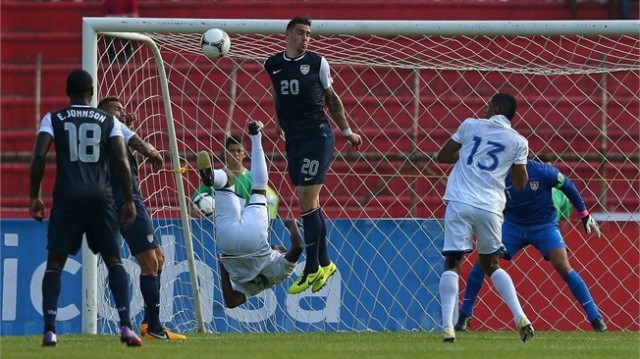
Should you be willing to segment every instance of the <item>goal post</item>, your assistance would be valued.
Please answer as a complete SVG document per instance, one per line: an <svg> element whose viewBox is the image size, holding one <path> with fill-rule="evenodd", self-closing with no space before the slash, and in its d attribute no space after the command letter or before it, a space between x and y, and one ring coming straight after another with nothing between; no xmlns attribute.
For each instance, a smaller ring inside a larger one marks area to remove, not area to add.
<svg viewBox="0 0 640 359"><path fill-rule="evenodd" d="M135 132L158 148L165 158L165 168L156 174L141 160L140 186L166 257L161 283L161 320L170 328L185 332L361 330L438 330L441 321L437 283L442 269L443 195L449 167L435 163L432 156L465 118L482 116L487 98L499 91L514 93L519 105L514 128L528 138L532 154L550 156L560 170L576 183L590 211L598 213L606 240L587 238L575 216L560 225L575 269L582 274L612 329L639 330L640 252L637 241L639 204L640 68L640 21L358 21L313 19L310 49L326 57L331 65L334 87L344 103L352 128L362 134L366 142L359 151L352 150L338 134L335 157L320 199L328 220L329 251L340 269L323 290L315 294L287 295L287 282L266 291L235 310L226 309L222 301L213 226L207 218L192 218L190 197L199 183L194 157L199 150L213 151L215 164L224 163L223 140L230 134L244 135L247 119L261 120L267 124L263 141L268 161L271 186L281 195L280 218L299 216L293 188L288 181L283 143L275 136L269 79L261 67L267 56L284 49L284 30L288 20L220 19L83 18L83 67L96 78L95 98L117 95L138 118ZM505 266L513 278L526 311L543 313L534 321L538 330L589 330L583 313L565 285L531 247ZM106 287L104 268L96 264L95 256L83 254L83 332L115 332L117 318ZM481 331L511 329L508 311L488 284L480 298L474 323ZM200 34L211 28L222 28L232 37L230 56L216 60L207 59L200 51ZM139 268L123 246L124 259L133 287L132 312L135 324L141 319L142 301L138 287ZM287 246L290 242L280 219L274 222L270 241ZM106 56L110 37L132 42L131 51L117 44L115 58ZM607 268L632 268L624 273ZM473 256L464 265L466 275Z"/></svg>

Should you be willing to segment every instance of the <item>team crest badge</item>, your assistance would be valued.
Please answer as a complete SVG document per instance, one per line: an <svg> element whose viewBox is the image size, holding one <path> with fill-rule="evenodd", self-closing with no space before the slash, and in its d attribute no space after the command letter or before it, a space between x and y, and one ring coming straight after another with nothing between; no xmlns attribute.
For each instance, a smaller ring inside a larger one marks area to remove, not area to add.
<svg viewBox="0 0 640 359"><path fill-rule="evenodd" d="M306 64L301 64L300 66L300 70L303 75L304 75L308 74L310 69L310 65Z"/></svg>
<svg viewBox="0 0 640 359"><path fill-rule="evenodd" d="M147 234L147 241L150 243L152 243L154 239L154 238L153 234L149 234L148 236Z"/></svg>
<svg viewBox="0 0 640 359"><path fill-rule="evenodd" d="M530 185L531 190L536 191L539 187L539 182L537 181L532 181L531 180Z"/></svg>

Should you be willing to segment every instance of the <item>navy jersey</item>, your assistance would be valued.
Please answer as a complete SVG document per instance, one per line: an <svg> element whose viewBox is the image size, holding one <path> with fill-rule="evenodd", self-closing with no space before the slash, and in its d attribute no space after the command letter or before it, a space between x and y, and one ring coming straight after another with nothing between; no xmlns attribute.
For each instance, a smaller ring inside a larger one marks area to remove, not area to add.
<svg viewBox="0 0 640 359"><path fill-rule="evenodd" d="M324 92L331 84L328 62L323 57L308 51L296 59L289 59L284 52L273 55L265 61L264 67L271 79L275 95L275 108L279 123L285 134L287 139L297 139L318 136L330 126L329 120L324 108Z"/></svg>
<svg viewBox="0 0 640 359"><path fill-rule="evenodd" d="M110 200L112 196L112 188L110 184L110 175L108 153L108 141L111 136L122 136L118 120L114 116L93 107L77 105L73 105L48 114L43 118L39 132L46 132L53 136L56 154L57 171L53 194L54 201L62 199L72 199L81 197L106 198Z"/></svg>
<svg viewBox="0 0 640 359"><path fill-rule="evenodd" d="M529 178L524 190L518 192L513 189L510 176L506 178L506 190L507 200L505 208L505 221L516 224L529 226L553 223L557 222L557 215L552 196L552 188L558 188L565 193L579 213L585 209L584 202L572 182L553 166L532 160L527 161L527 170Z"/></svg>

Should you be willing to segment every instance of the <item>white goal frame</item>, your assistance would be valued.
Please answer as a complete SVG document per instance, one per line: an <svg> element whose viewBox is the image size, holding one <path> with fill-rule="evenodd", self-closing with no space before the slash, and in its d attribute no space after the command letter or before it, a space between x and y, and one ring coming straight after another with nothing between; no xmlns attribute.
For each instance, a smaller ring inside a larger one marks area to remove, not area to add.
<svg viewBox="0 0 640 359"><path fill-rule="evenodd" d="M364 21L342 20L319 20L313 19L313 34L333 34L356 35L372 34L391 35L561 35L638 35L640 31L640 21L635 20L579 21ZM264 34L281 33L289 20L239 19L172 19L150 18L98 18L91 17L83 19L82 30L82 67L95 78L97 77L97 35L102 34L149 43L156 57L159 73L164 71L159 50L152 39L137 32L202 33L211 28L220 28L230 33L245 34ZM82 333L93 334L97 333L97 259L84 245L82 256L83 267L82 304ZM187 247L191 244L191 235L188 216L189 210L180 174L175 172L179 202ZM198 288L193 288L198 332L204 331ZM180 168L176 140L172 134L170 142L172 157L172 168ZM165 97L165 109L169 132L174 131L171 104ZM189 252L188 257L191 274L191 282L198 286L193 259L193 254ZM97 105L98 81L94 81L94 95L91 105ZM166 76L160 75L164 95L168 96Z"/></svg>

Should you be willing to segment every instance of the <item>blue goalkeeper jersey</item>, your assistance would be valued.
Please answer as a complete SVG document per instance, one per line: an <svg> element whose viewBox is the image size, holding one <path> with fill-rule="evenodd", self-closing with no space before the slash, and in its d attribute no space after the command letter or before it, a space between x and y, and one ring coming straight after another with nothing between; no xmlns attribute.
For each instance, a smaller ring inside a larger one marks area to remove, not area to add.
<svg viewBox="0 0 640 359"><path fill-rule="evenodd" d="M563 175L558 169L553 166L532 160L527 161L527 169L529 178L526 187L520 192L513 190L510 175L506 180L506 192L507 200L505 208L505 221L519 225L530 226L553 223L557 222L557 213L552 196L552 188L556 188L560 190L567 196L578 212L585 210L585 205L583 200L571 180Z"/></svg>

